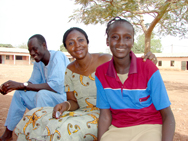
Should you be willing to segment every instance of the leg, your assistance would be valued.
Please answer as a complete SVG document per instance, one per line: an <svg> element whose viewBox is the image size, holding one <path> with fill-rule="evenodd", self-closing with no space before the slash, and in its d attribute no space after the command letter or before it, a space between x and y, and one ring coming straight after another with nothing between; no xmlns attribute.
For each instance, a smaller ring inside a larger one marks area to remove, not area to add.
<svg viewBox="0 0 188 141"><path fill-rule="evenodd" d="M4 141L11 138L12 136L12 132L16 126L23 116L25 112L26 108L30 109L34 108L34 104L32 99L34 99L34 97L36 94L36 92L28 91L27 92L21 91L15 91L15 92L12 99L11 104L9 108L9 109L6 121L5 123L6 129L4 133L0 138L0 140Z"/></svg>
<svg viewBox="0 0 188 141"><path fill-rule="evenodd" d="M64 101L68 100L66 99L66 95L65 93L63 94L59 94L51 91L45 90L40 90L36 95L35 100L36 98L36 105L34 106L39 107L53 107L58 104L63 102Z"/></svg>
<svg viewBox="0 0 188 141"><path fill-rule="evenodd" d="M0 141L8 141L10 139L11 141L12 137L12 132L14 132L10 130L6 127L4 134L0 137Z"/></svg>
<svg viewBox="0 0 188 141"><path fill-rule="evenodd" d="M110 129L104 133L101 138L101 141L112 141L116 140L121 141L151 141L152 138L152 141L161 141L162 137L162 125L156 124L144 124L142 125L138 125L127 127L125 127L119 128L112 125L108 128Z"/></svg>
<svg viewBox="0 0 188 141"><path fill-rule="evenodd" d="M152 141L161 141L162 139L162 125L158 124L153 124L155 125L148 125L144 127L143 125L144 129L139 134L135 135L135 139L138 141L150 141L152 138Z"/></svg>

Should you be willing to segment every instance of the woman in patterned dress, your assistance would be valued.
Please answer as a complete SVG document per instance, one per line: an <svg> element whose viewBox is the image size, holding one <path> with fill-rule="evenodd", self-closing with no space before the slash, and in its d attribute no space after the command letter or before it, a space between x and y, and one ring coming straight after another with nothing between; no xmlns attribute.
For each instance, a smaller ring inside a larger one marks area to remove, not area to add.
<svg viewBox="0 0 188 141"><path fill-rule="evenodd" d="M67 94L67 101L59 104L54 107L36 108L28 112L23 118L17 126L15 131L18 136L18 140L50 140L72 141L97 140L97 131L99 114L99 110L96 106L96 90L94 74L97 67L111 59L111 55L107 54L98 54L100 53L90 54L88 51L88 46L89 42L87 34L81 28L73 27L66 31L63 38L63 43L68 52L75 58L75 61L71 62L67 67L65 75L65 90ZM154 55L150 52L143 59L149 58L151 59L155 58L153 61L156 63L156 59ZM57 117L57 110L60 114L60 117Z"/></svg>

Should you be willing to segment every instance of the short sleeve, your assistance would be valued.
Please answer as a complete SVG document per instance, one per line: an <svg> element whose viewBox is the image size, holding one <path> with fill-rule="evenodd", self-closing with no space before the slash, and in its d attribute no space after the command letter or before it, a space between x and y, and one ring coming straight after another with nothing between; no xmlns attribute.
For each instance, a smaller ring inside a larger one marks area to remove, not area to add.
<svg viewBox="0 0 188 141"><path fill-rule="evenodd" d="M67 68L65 72L65 79L64 83L65 87L65 92L75 91L74 90L74 88L71 77L72 75L71 76L71 71Z"/></svg>
<svg viewBox="0 0 188 141"><path fill-rule="evenodd" d="M57 51L59 52L56 52L53 56L53 58L48 66L48 77L47 84L54 90L59 93L63 93L65 92L64 89L64 80L65 72L66 68L69 63L69 61L67 57L61 52Z"/></svg>
<svg viewBox="0 0 188 141"><path fill-rule="evenodd" d="M151 77L148 83L148 90L150 91L151 95L152 101L154 105L157 110L161 110L170 106L171 103L170 102L165 86L159 71L158 69Z"/></svg>
<svg viewBox="0 0 188 141"><path fill-rule="evenodd" d="M97 77L96 75L95 77L95 81L97 89L97 95L96 106L101 109L109 109L110 107L109 103L107 99L106 94L103 87L101 83Z"/></svg>

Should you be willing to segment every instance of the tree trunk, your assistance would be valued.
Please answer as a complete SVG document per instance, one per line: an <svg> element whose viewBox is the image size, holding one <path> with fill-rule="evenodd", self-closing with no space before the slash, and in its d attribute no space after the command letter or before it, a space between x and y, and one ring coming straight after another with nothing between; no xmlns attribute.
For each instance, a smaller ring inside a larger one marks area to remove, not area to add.
<svg viewBox="0 0 188 141"><path fill-rule="evenodd" d="M145 36L145 47L144 54L145 54L150 51L151 41L151 32L150 34L146 33Z"/></svg>
<svg viewBox="0 0 188 141"><path fill-rule="evenodd" d="M145 49L144 54L145 54L150 51L150 49L151 43L150 45L151 39L151 35L153 30L157 23L158 23L165 13L167 9L170 5L171 0L166 0L165 4L160 8L160 11L155 19L154 19L145 33Z"/></svg>

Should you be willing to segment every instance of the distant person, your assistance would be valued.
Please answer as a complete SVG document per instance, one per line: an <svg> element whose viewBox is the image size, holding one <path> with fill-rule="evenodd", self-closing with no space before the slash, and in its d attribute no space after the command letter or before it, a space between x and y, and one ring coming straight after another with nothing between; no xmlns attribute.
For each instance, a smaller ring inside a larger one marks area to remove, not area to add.
<svg viewBox="0 0 188 141"><path fill-rule="evenodd" d="M165 86L158 69L152 61L148 60L144 63L141 58L137 58L131 50L133 46L134 42L134 29L132 24L124 19L119 18L121 17L117 17L108 22L106 31L107 37L107 44L110 48L113 55L112 59L106 63L100 66L96 70L95 79L97 90L97 98L96 107L100 108L100 112L98 128L98 141L168 141L172 141L173 139L175 128L175 123L174 116L171 110L170 106L171 104L169 100L167 92Z"/></svg>
<svg viewBox="0 0 188 141"><path fill-rule="evenodd" d="M63 39L63 43L65 47L75 60L68 65L66 70L65 77L65 90L67 94L67 101L57 104L54 108L50 107L40 108L36 108L28 112L19 123L16 127L15 132L18 136L18 140L24 141L25 140L50 140L83 141L89 141L97 139L97 128L98 124L99 110L96 106L96 97L95 72L97 67L106 62L110 60L112 56L110 54L92 53L88 52L89 39L85 31L77 27L74 27L67 30L64 34ZM156 61L155 55L150 52L144 58L150 58ZM34 117L32 116L39 117L32 120L27 117ZM59 115L57 114L59 111Z"/></svg>
<svg viewBox="0 0 188 141"><path fill-rule="evenodd" d="M10 80L4 83L0 87L0 92L4 95L14 90L16 90L13 96L11 104L8 113L7 118L5 123L6 129L4 133L0 138L1 141L4 141L12 137L12 133L14 129L18 123L22 118L27 107L30 110L36 107L43 107L47 106L49 107L53 107L59 103L66 101L66 94L64 91L64 78L66 66L69 64L69 60L62 52L58 51L51 51L47 49L47 45L44 37L40 34L36 34L29 38L28 43L28 49L32 58L36 61L34 64L32 74L28 82L23 83Z"/></svg>

